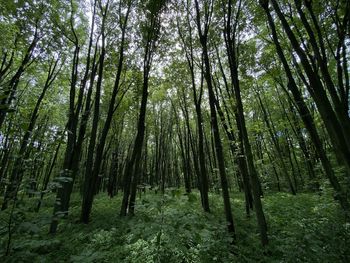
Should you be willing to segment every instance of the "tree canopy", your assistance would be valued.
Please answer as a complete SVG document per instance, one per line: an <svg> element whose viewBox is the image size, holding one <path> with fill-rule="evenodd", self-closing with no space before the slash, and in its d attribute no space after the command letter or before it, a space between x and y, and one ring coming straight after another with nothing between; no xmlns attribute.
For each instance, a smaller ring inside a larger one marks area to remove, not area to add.
<svg viewBox="0 0 350 263"><path fill-rule="evenodd" d="M0 252L6 262L32 262L42 256L49 261L128 262L321 262L345 262L349 260L350 122L350 69L350 2L342 0L313 1L309 0L278 1L210 0L17 0L0 2L0 217ZM84 225L90 225L94 231L88 233ZM72 233L77 233L81 238L74 238Z"/></svg>

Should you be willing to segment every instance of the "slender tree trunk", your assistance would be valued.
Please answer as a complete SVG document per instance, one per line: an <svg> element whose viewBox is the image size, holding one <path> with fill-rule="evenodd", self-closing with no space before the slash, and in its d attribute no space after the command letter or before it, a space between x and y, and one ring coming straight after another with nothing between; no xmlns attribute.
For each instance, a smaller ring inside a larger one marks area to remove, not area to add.
<svg viewBox="0 0 350 263"><path fill-rule="evenodd" d="M276 136L277 132L274 126L270 122L269 116L267 111L264 106L260 97L259 93L257 93L257 95L259 102L261 110L262 110L263 116L264 121L267 127L272 141L276 151L276 153L280 162L283 174L284 174L287 180L288 185L291 192L294 196L296 193L295 187L293 184L289 174L288 169L283 158L282 152L283 152L277 137L276 139Z"/></svg>
<svg viewBox="0 0 350 263"><path fill-rule="evenodd" d="M31 63L33 56L34 50L36 47L40 39L38 31L38 25L39 21L37 20L36 22L34 36L33 34L33 39L26 51L26 52L22 61L14 76L10 80L8 85L5 89L1 95L0 108L0 126L1 128L5 120L7 113L18 87L21 78L27 67Z"/></svg>
<svg viewBox="0 0 350 263"><path fill-rule="evenodd" d="M298 55L301 63L309 80L308 90L310 93L316 104L324 123L338 159L345 167L347 172L347 176L350 176L350 138L347 126L349 117L345 118L342 114L336 113L333 109L322 83L317 73L313 69L308 60L307 56L300 46L295 36L281 10L278 4L275 0L271 0L277 15L282 23L283 28L292 44L293 48ZM269 15L268 5L265 11ZM274 24L272 17L271 19L273 24Z"/></svg>
<svg viewBox="0 0 350 263"><path fill-rule="evenodd" d="M97 4L96 0L94 2L93 12L90 35L86 65L84 76L80 84L79 92L74 117L77 123L76 129L78 128L79 115L82 110L79 130L80 131L76 130L77 134L75 145L73 152L71 156L70 168L71 172L71 182L64 183L65 191L64 198L62 198L61 204L61 209L68 212L70 199L76 177L79 171L79 166L83 148L83 143L85 139L85 135L89 118L91 113L92 105L91 101L93 88L94 83L97 72L100 59L97 59L98 48L96 42L95 49L92 64L91 63L91 56L96 12L96 5ZM86 85L89 80L89 86L87 92L85 103L85 107L83 101ZM90 81L89 79L90 64L91 64L91 68ZM82 109L84 107L84 111Z"/></svg>
<svg viewBox="0 0 350 263"><path fill-rule="evenodd" d="M98 126L100 118L100 101L102 85L103 77L104 63L106 51L105 46L106 39L105 26L109 3L108 1L105 7L101 6L102 18L101 32L102 36L102 44L101 53L99 61L98 79L97 80L95 97L94 108L94 113L93 117L88 150L85 171L85 176L82 205L81 218L80 218L83 223L88 223L91 210L92 206L93 198L95 190L96 177L93 170L94 166L94 156L97 158L102 158L102 152L99 152L100 156L97 156L97 150L95 155L96 143L98 130Z"/></svg>
<svg viewBox="0 0 350 263"><path fill-rule="evenodd" d="M260 185L258 175L254 164L252 151L247 132L242 101L241 94L237 64L237 56L236 52L237 44L235 39L236 37L236 29L238 21L241 6L241 2L239 2L236 18L233 25L233 33L232 30L231 20L232 10L232 0L228 1L227 15L227 19L225 27L224 32L227 54L229 62L230 69L231 79L233 86L236 103L238 118L239 118L238 122L240 125L244 147L244 153L246 157L247 164L251 182L253 197L254 204L255 210L260 232L261 242L264 247L268 244L267 226L265 216L263 211L262 204L260 197Z"/></svg>
<svg viewBox="0 0 350 263"><path fill-rule="evenodd" d="M202 31L201 17L199 7L198 0L195 0L196 16L196 20L199 37L202 48L203 55L204 59L204 64L205 68L204 75L207 85L209 96L210 115L211 119L212 131L214 139L215 145L215 152L216 152L219 171L221 181L222 193L224 202L224 206L227 224L228 230L233 236L235 239L235 229L232 214L228 184L222 144L221 141L216 112L215 105L215 96L212 81L210 64L207 44L208 36L209 24L205 22L204 31ZM210 13L205 13L206 19L204 21L208 21Z"/></svg>
<svg viewBox="0 0 350 263"><path fill-rule="evenodd" d="M292 94L295 101L299 113L303 121L305 126L309 133L321 162L326 175L337 194L341 205L343 209L348 210L349 208L349 204L347 200L344 192L337 178L334 173L329 160L322 145L322 143L318 133L311 114L303 99L301 94L298 89L291 70L288 64L277 36L277 34L274 22L270 12L268 8L268 3L261 3L261 4L267 15L269 23L270 28L272 32L273 39L278 55L281 60L287 76L288 80L288 89Z"/></svg>
<svg viewBox="0 0 350 263"><path fill-rule="evenodd" d="M48 72L47 78L42 91L40 95L32 112L28 128L26 130L22 139L19 151L17 154L17 158L15 159L13 169L11 173L10 180L10 185L7 186L5 193L4 200L2 206L2 210L5 210L7 207L9 199L16 199L18 190L22 181L24 169L23 165L24 165L25 154L30 141L30 138L34 130L38 116L39 111L41 104L48 89L51 86L57 75L56 68L59 60L55 60L57 61L52 61L49 67Z"/></svg>
<svg viewBox="0 0 350 263"><path fill-rule="evenodd" d="M148 10L147 30L144 36L146 42L145 47L143 65L143 76L142 95L137 128L137 133L135 141L130 160L126 166L124 178L124 191L120 214L121 216L125 216L129 207L130 216L134 214L134 210L135 204L137 183L139 180L140 167L142 154L142 150L144 142L145 126L146 111L148 95L149 77L154 53L160 32L160 15L164 8L165 2L160 2L155 4L154 8L152 10Z"/></svg>
<svg viewBox="0 0 350 263"><path fill-rule="evenodd" d="M207 167L206 169L204 147L204 139L203 132L204 134L203 124L204 126L203 120L201 104L203 92L203 61L201 67L201 82L198 95L197 86L195 80L195 67L193 49L193 43L192 28L190 23L190 19L188 11L186 15L186 20L189 32L189 39L188 48L186 48L186 42L185 38L182 34L179 26L180 37L185 47L186 56L188 67L190 71L192 88L193 98L195 106L196 118L197 124L198 156L200 173L199 176L199 181L202 205L204 212L210 212L208 193L209 189Z"/></svg>
<svg viewBox="0 0 350 263"><path fill-rule="evenodd" d="M39 212L45 192L47 189L50 178L58 156L59 150L61 146L61 143L59 143L56 148L55 153L45 174L42 185L40 196L36 209L36 212Z"/></svg>
<svg viewBox="0 0 350 263"><path fill-rule="evenodd" d="M116 101L120 86L120 80L123 67L123 60L124 56L126 27L131 5L129 4L124 23L121 26L122 33L120 46L119 53L119 58L117 71L112 93L112 96L109 105L107 115L101 134L99 141L96 147L96 153L94 159L91 160L91 167L85 171L92 173L88 176L85 176L86 180L85 185L86 189L83 198L81 219L84 223L88 223L90 215L95 191L93 190L97 182L101 166L103 154L107 137L112 121L113 115L120 103L122 98L120 100L116 106ZM108 10L108 4L107 4L105 13ZM102 71L98 76L102 75ZM106 13L103 18L105 19ZM95 103L96 106L97 97ZM98 122L98 119L95 120ZM101 61L100 64L101 67Z"/></svg>

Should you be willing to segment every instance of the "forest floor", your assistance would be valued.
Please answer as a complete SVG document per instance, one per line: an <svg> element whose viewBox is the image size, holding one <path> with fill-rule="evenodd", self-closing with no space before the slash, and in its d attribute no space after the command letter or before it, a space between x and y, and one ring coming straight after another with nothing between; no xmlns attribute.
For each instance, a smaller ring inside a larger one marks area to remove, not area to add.
<svg viewBox="0 0 350 263"><path fill-rule="evenodd" d="M139 199L135 217L118 217L121 199L120 195L112 199L103 194L98 195L95 200L90 224L85 225L78 222L81 201L79 195L73 196L70 213L67 219L61 219L57 235L49 235L48 230L52 212L53 194L46 196L40 212L36 213L27 207L35 207L36 198L24 198L14 210L13 217L11 243L11 255L3 258L8 240L8 221L10 209L0 213L0 254L0 262L128 262L133 263L164 262L168 263L197 262L350 262L350 224L345 222L344 216L328 191L317 194L303 193L295 196L285 193L267 193L263 199L264 208L268 223L270 244L266 250L261 249L254 213L248 218L245 214L243 197L240 193L232 194L232 204L237 236L236 244L232 246L232 240L226 231L221 195L210 193L211 215L201 211L199 194L195 192L185 196L182 190L168 189L164 195L148 192Z"/></svg>

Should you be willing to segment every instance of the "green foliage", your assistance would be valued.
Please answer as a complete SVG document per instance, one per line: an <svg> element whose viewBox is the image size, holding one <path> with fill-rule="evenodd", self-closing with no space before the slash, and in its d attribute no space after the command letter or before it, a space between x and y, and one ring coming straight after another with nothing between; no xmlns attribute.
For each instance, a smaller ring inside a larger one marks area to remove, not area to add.
<svg viewBox="0 0 350 263"><path fill-rule="evenodd" d="M127 262L142 262L146 253L149 262L215 262L215 258L229 258L229 253L227 247L231 240L226 231L225 225L213 216L204 214L198 206L198 202L199 198L198 194L191 193L187 196L181 195L175 190L171 190L171 192L162 196L149 196L143 200L142 204L138 206L137 212L140 217L132 230L133 234L127 239L130 244L128 247L132 252ZM144 220L147 222L145 226Z"/></svg>
<svg viewBox="0 0 350 263"><path fill-rule="evenodd" d="M338 205L332 200L329 193L325 192L318 195L302 194L295 196L280 193L274 195L269 198L265 205L266 210L271 229L276 229L270 234L271 244L274 249L273 253L278 258L283 259L283 262L347 262L349 259L349 252L348 239L350 234L348 224L343 221L344 217L340 211Z"/></svg>
<svg viewBox="0 0 350 263"><path fill-rule="evenodd" d="M53 201L53 196L44 199L42 210L38 215L27 208L36 202L35 197L19 204L15 210L11 256L6 258L1 262L95 262L127 262L131 263L144 262L291 262L345 262L349 261L350 249L348 242L350 235L350 228L337 204L332 198L328 188L324 188L322 194L301 194L294 196L284 193L268 193L264 199L264 207L269 224L270 245L266 251L261 248L254 216L247 218L244 214L244 201L242 195L233 194L232 201L237 229L237 241L234 247L231 243L232 239L227 233L224 221L220 195L210 194L211 214L202 213L198 191L185 196L182 189L173 188L167 190L165 195L155 194L148 192L139 200L134 217L120 218L116 210L120 205L120 197L112 199L101 195L97 197L96 205L93 209L93 220L88 226L75 222L80 210L80 197L74 196L72 201L71 212L63 222L56 237L51 237L47 232L50 219L50 206ZM1 230L1 255L3 255L7 239L6 229ZM1 222L6 222L8 216L8 212L1 214Z"/></svg>
<svg viewBox="0 0 350 263"><path fill-rule="evenodd" d="M67 211L55 213L63 220L56 237L47 236L47 230L52 216L49 207L62 201L50 194L44 198L41 213L34 213L39 196L52 190L60 191L63 185L72 181L71 175L59 170L65 160L64 155L66 136L72 132L67 125L65 137L60 135L66 127L69 100L75 105L80 87L87 91L88 84L81 86L87 64L88 42L91 10L90 1L66 0L37 1L33 0L0 1L0 36L2 69L9 65L9 70L0 80L1 88L6 87L19 68L35 35L38 40L13 92L13 102L0 105L0 109L9 113L0 133L2 170L0 192L11 183L12 160L21 157L18 151L33 111L46 80L51 59L59 58L60 72L41 105L36 126L30 133L28 151L21 160L21 180L16 203L10 201L8 210L0 214L0 254L4 254L8 243L11 255L3 261L16 262L217 262L348 262L350 228L328 191L329 186L325 184L317 154L296 110L282 90L288 83L267 26L264 12L257 3L233 1L233 24L237 22L233 38L237 43L237 63L248 131L256 165L264 190L277 189L273 175L276 170L281 176L281 188L286 190L286 181L276 156L280 155L287 164L287 170L300 177L293 182L299 191L308 190L310 185L321 184L321 194L302 194L295 197L285 194L266 193L264 207L269 224L270 245L267 252L260 247L259 236L254 216L246 219L242 195L233 195L232 201L238 241L232 246L232 237L227 234L221 196L210 194L211 214L202 213L198 192L183 195L183 189L167 189L165 195L147 193L139 201L133 218L119 218L116 211L120 206L120 198L110 199L98 195L90 226L82 225L75 221L79 217L81 200L74 195L68 217ZM154 170L152 162L164 163L165 186L178 185L184 172L180 164L186 156L180 156L181 144L188 145L190 164L185 167L195 172L191 163L196 157L197 126L191 86L192 80L185 56L186 51L193 50L193 78L199 94L199 86L203 84L202 104L204 135L208 144L205 150L208 171L215 156L210 149L211 131L207 89L200 73L202 58L192 1L147 0L133 1L126 36L125 55L118 101L127 93L113 119L100 176L104 185L108 168L115 160L108 155L112 152L116 154L120 166L129 157L128 148L134 141L139 106L145 75L149 80L149 100L147 108L144 160L145 178ZM228 66L229 59L222 33L225 23L226 1L199 1L202 23L208 23L208 49L218 101L225 112L226 121L233 125L229 129L239 138L235 127L235 110L237 103L231 94L232 80ZM115 79L121 31L119 21L125 19L126 1L110 1L106 24L106 55L103 75L101 105L99 121L104 121ZM320 1L312 5L325 39L328 71L336 84L339 70L334 56L339 45L339 62L346 48L337 44L343 29L333 19L346 15L345 1L340 1L339 8L330 3ZM319 131L341 186L350 190L350 180L345 177L346 171L337 165L336 155L329 151L333 147L322 128L323 122L302 80L298 79L297 67L292 67L292 72ZM311 61L314 56L299 15L295 16L295 5L283 0L280 4L293 31L305 39L305 48ZM96 59L100 57L101 9L108 1L99 1L92 36L92 54L96 53ZM294 53L280 23L276 18L277 34L288 62L292 66ZM58 143L62 144L52 176L56 179L42 192L43 178L50 165ZM260 95L280 149L274 149L269 128L264 119L256 94ZM317 179L307 179L304 158L311 158ZM81 182L86 154L82 152L76 183ZM224 132L221 132L226 161L232 158ZM231 175L236 172L236 163L227 164L227 173ZM220 182L211 176L209 182L220 192ZM302 151L300 138L304 138L309 157ZM71 73L73 61L77 63L77 80ZM79 59L74 59L73 49L79 46ZM168 182L172 175L178 175L177 182ZM87 124L86 139L89 135L91 117ZM212 12L205 22L204 10ZM185 36L181 42L178 34L179 29ZM8 95L0 93L0 100L6 99ZM169 3L178 10L167 9ZM158 152L166 153L163 161ZM243 10L237 14L240 2ZM91 64L86 76L91 76ZM75 83L75 88L70 93L70 86ZM86 103L86 91L81 99ZM87 138L82 148L86 149ZM218 169L213 167L213 175Z"/></svg>

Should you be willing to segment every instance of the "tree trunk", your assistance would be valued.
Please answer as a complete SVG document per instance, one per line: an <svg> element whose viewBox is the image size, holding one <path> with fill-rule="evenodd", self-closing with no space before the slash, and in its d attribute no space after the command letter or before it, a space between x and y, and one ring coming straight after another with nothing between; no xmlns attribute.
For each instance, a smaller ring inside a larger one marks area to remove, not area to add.
<svg viewBox="0 0 350 263"><path fill-rule="evenodd" d="M310 137L320 158L324 171L332 186L336 192L338 196L337 197L343 209L348 210L349 208L349 204L347 200L344 192L337 178L334 173L329 160L322 145L322 143L313 120L310 112L304 101L300 92L298 89L292 73L283 52L283 50L278 39L276 30L274 22L270 12L268 8L268 4L262 6L265 11L267 15L274 42L278 55L281 60L287 76L288 80L288 88L292 94L296 104L299 113L304 123L304 124L310 135Z"/></svg>
<svg viewBox="0 0 350 263"><path fill-rule="evenodd" d="M254 164L252 152L247 132L242 101L240 87L238 71L237 67L236 40L236 28L238 21L234 21L233 32L232 31L231 20L232 4L232 0L229 0L228 4L227 15L227 22L225 26L224 33L226 45L228 59L230 68L231 80L233 84L234 93L236 102L237 112L239 121L238 122L242 133L242 137L244 145L244 152L246 159L251 182L252 188L253 198L255 210L260 232L261 242L263 246L267 245L268 243L267 226L265 216L263 211L262 204L260 197L260 191L259 187L260 185L258 175ZM240 1L239 6L236 16L238 19L240 10Z"/></svg>
<svg viewBox="0 0 350 263"><path fill-rule="evenodd" d="M214 138L215 146L215 150L217 157L218 167L221 181L222 193L224 202L224 206L227 224L228 229L229 233L231 233L235 240L235 229L232 214L229 191L228 187L228 183L224 158L223 150L221 141L216 112L215 105L215 96L213 87L212 83L211 72L208 50L207 46L209 25L205 24L204 33L202 30L201 20L199 7L198 0L195 0L196 16L196 20L199 36L200 41L202 48L205 68L204 75L207 85L209 96L210 115L211 119L212 131ZM209 14L207 13L204 15L209 16Z"/></svg>

